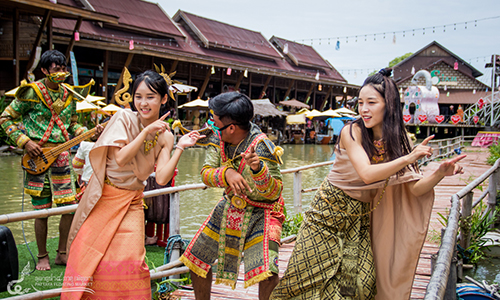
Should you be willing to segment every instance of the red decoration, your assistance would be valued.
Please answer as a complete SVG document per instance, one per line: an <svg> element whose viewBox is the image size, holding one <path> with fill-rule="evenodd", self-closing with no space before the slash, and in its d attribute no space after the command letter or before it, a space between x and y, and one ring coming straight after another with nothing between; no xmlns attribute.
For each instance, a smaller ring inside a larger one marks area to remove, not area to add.
<svg viewBox="0 0 500 300"><path fill-rule="evenodd" d="M231 75L232 69L230 68L228 68L226 73L229 77Z"/></svg>
<svg viewBox="0 0 500 300"><path fill-rule="evenodd" d="M75 41L79 41L80 39L79 32L77 31L75 31L74 35Z"/></svg>
<svg viewBox="0 0 500 300"><path fill-rule="evenodd" d="M427 115L419 115L418 118L421 123L425 122L427 119Z"/></svg>
<svg viewBox="0 0 500 300"><path fill-rule="evenodd" d="M130 40L129 43L129 50L133 50L134 48L134 40Z"/></svg>
<svg viewBox="0 0 500 300"><path fill-rule="evenodd" d="M439 123L439 124L443 122L445 117L443 115L439 115L435 117L436 122Z"/></svg>
<svg viewBox="0 0 500 300"><path fill-rule="evenodd" d="M411 122L410 121L412 117L410 116L412 115L403 115L403 119L405 123Z"/></svg>
<svg viewBox="0 0 500 300"><path fill-rule="evenodd" d="M480 110L481 109L482 109L484 105L484 101L481 97L478 102Z"/></svg>
<svg viewBox="0 0 500 300"><path fill-rule="evenodd" d="M451 116L451 119L454 124L458 124L461 120L461 119L460 115L456 115L458 114Z"/></svg>
<svg viewBox="0 0 500 300"><path fill-rule="evenodd" d="M479 119L479 117L478 116L474 116L473 119L473 121L476 125L478 123Z"/></svg>
<svg viewBox="0 0 500 300"><path fill-rule="evenodd" d="M458 70L458 62L455 62L454 65L454 70Z"/></svg>

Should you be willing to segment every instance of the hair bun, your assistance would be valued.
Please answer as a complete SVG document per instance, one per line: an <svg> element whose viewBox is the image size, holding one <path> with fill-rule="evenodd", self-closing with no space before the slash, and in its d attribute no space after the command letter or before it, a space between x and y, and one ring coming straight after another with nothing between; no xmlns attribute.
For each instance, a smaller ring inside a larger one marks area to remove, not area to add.
<svg viewBox="0 0 500 300"><path fill-rule="evenodd" d="M380 70L379 73L383 75L383 76L390 77L392 73L392 69L390 68L384 68Z"/></svg>

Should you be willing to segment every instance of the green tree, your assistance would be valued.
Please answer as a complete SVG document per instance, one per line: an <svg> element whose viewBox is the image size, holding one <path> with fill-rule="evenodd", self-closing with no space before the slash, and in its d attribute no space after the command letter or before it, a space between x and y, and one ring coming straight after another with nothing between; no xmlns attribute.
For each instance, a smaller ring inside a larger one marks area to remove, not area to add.
<svg viewBox="0 0 500 300"><path fill-rule="evenodd" d="M410 52L398 57L397 57L390 61L388 67L392 67L414 54L411 52ZM371 76L377 73L379 71L375 70L374 70L367 76Z"/></svg>
<svg viewBox="0 0 500 300"><path fill-rule="evenodd" d="M411 52L410 52L398 57L389 62L389 67L392 67L414 54Z"/></svg>

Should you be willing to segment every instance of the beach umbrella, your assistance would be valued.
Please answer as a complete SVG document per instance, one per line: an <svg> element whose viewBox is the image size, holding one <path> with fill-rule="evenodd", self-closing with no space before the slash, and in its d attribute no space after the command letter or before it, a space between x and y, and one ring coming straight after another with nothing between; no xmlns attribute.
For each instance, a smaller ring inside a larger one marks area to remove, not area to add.
<svg viewBox="0 0 500 300"><path fill-rule="evenodd" d="M344 122L340 119L342 118L330 118L325 121L325 124L329 127L333 129L333 134L335 135L339 135L340 133L340 132L344 126Z"/></svg>
<svg viewBox="0 0 500 300"><path fill-rule="evenodd" d="M331 109L328 109L328 110L321 113L322 116L330 118L341 117L342 117L342 115L338 113Z"/></svg>
<svg viewBox="0 0 500 300"><path fill-rule="evenodd" d="M180 95L185 95L193 91L197 91L199 89L196 87L178 83L175 83L171 85L170 88L171 91Z"/></svg>
<svg viewBox="0 0 500 300"><path fill-rule="evenodd" d="M286 123L289 124L306 124L306 118L305 114L298 114L294 115L288 115L286 118Z"/></svg>
<svg viewBox="0 0 500 300"><path fill-rule="evenodd" d="M288 106L298 108L308 108L311 106L309 105L294 99L291 100L281 101L278 103L285 106Z"/></svg>
<svg viewBox="0 0 500 300"><path fill-rule="evenodd" d="M299 110L296 114L305 114L310 112L310 110L306 108L303 108Z"/></svg>
<svg viewBox="0 0 500 300"><path fill-rule="evenodd" d="M307 118L311 119L321 117L325 117L321 115L321 112L317 111L319 110L314 109L308 113L305 114Z"/></svg>
<svg viewBox="0 0 500 300"><path fill-rule="evenodd" d="M104 111L108 113L113 114L117 112L117 111L122 109L122 108L114 104L110 104L108 105L103 108L102 107L102 111Z"/></svg>
<svg viewBox="0 0 500 300"><path fill-rule="evenodd" d="M253 105L254 109L254 115L259 115L263 117L268 117L273 116L271 117L280 116L286 116L287 114L288 113L279 110L271 103L269 99L257 99L253 100L253 98L251 101Z"/></svg>
<svg viewBox="0 0 500 300"><path fill-rule="evenodd" d="M99 109L99 107L89 102L85 101L80 101L82 102L77 102L76 111L79 113L94 111Z"/></svg>
<svg viewBox="0 0 500 300"><path fill-rule="evenodd" d="M195 100L194 100L179 106L178 108L191 109L196 109L207 110L208 108L208 100L197 99Z"/></svg>
<svg viewBox="0 0 500 300"><path fill-rule="evenodd" d="M357 115L357 113L344 107L341 108L340 108L333 110L333 111L342 115Z"/></svg>

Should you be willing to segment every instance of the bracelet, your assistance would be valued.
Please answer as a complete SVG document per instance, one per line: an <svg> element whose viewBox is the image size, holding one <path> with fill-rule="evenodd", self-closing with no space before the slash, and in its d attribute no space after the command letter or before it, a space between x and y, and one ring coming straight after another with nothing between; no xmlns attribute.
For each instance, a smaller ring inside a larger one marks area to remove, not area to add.
<svg viewBox="0 0 500 300"><path fill-rule="evenodd" d="M184 148L178 145L176 145L175 148L180 149L182 151L184 151Z"/></svg>

